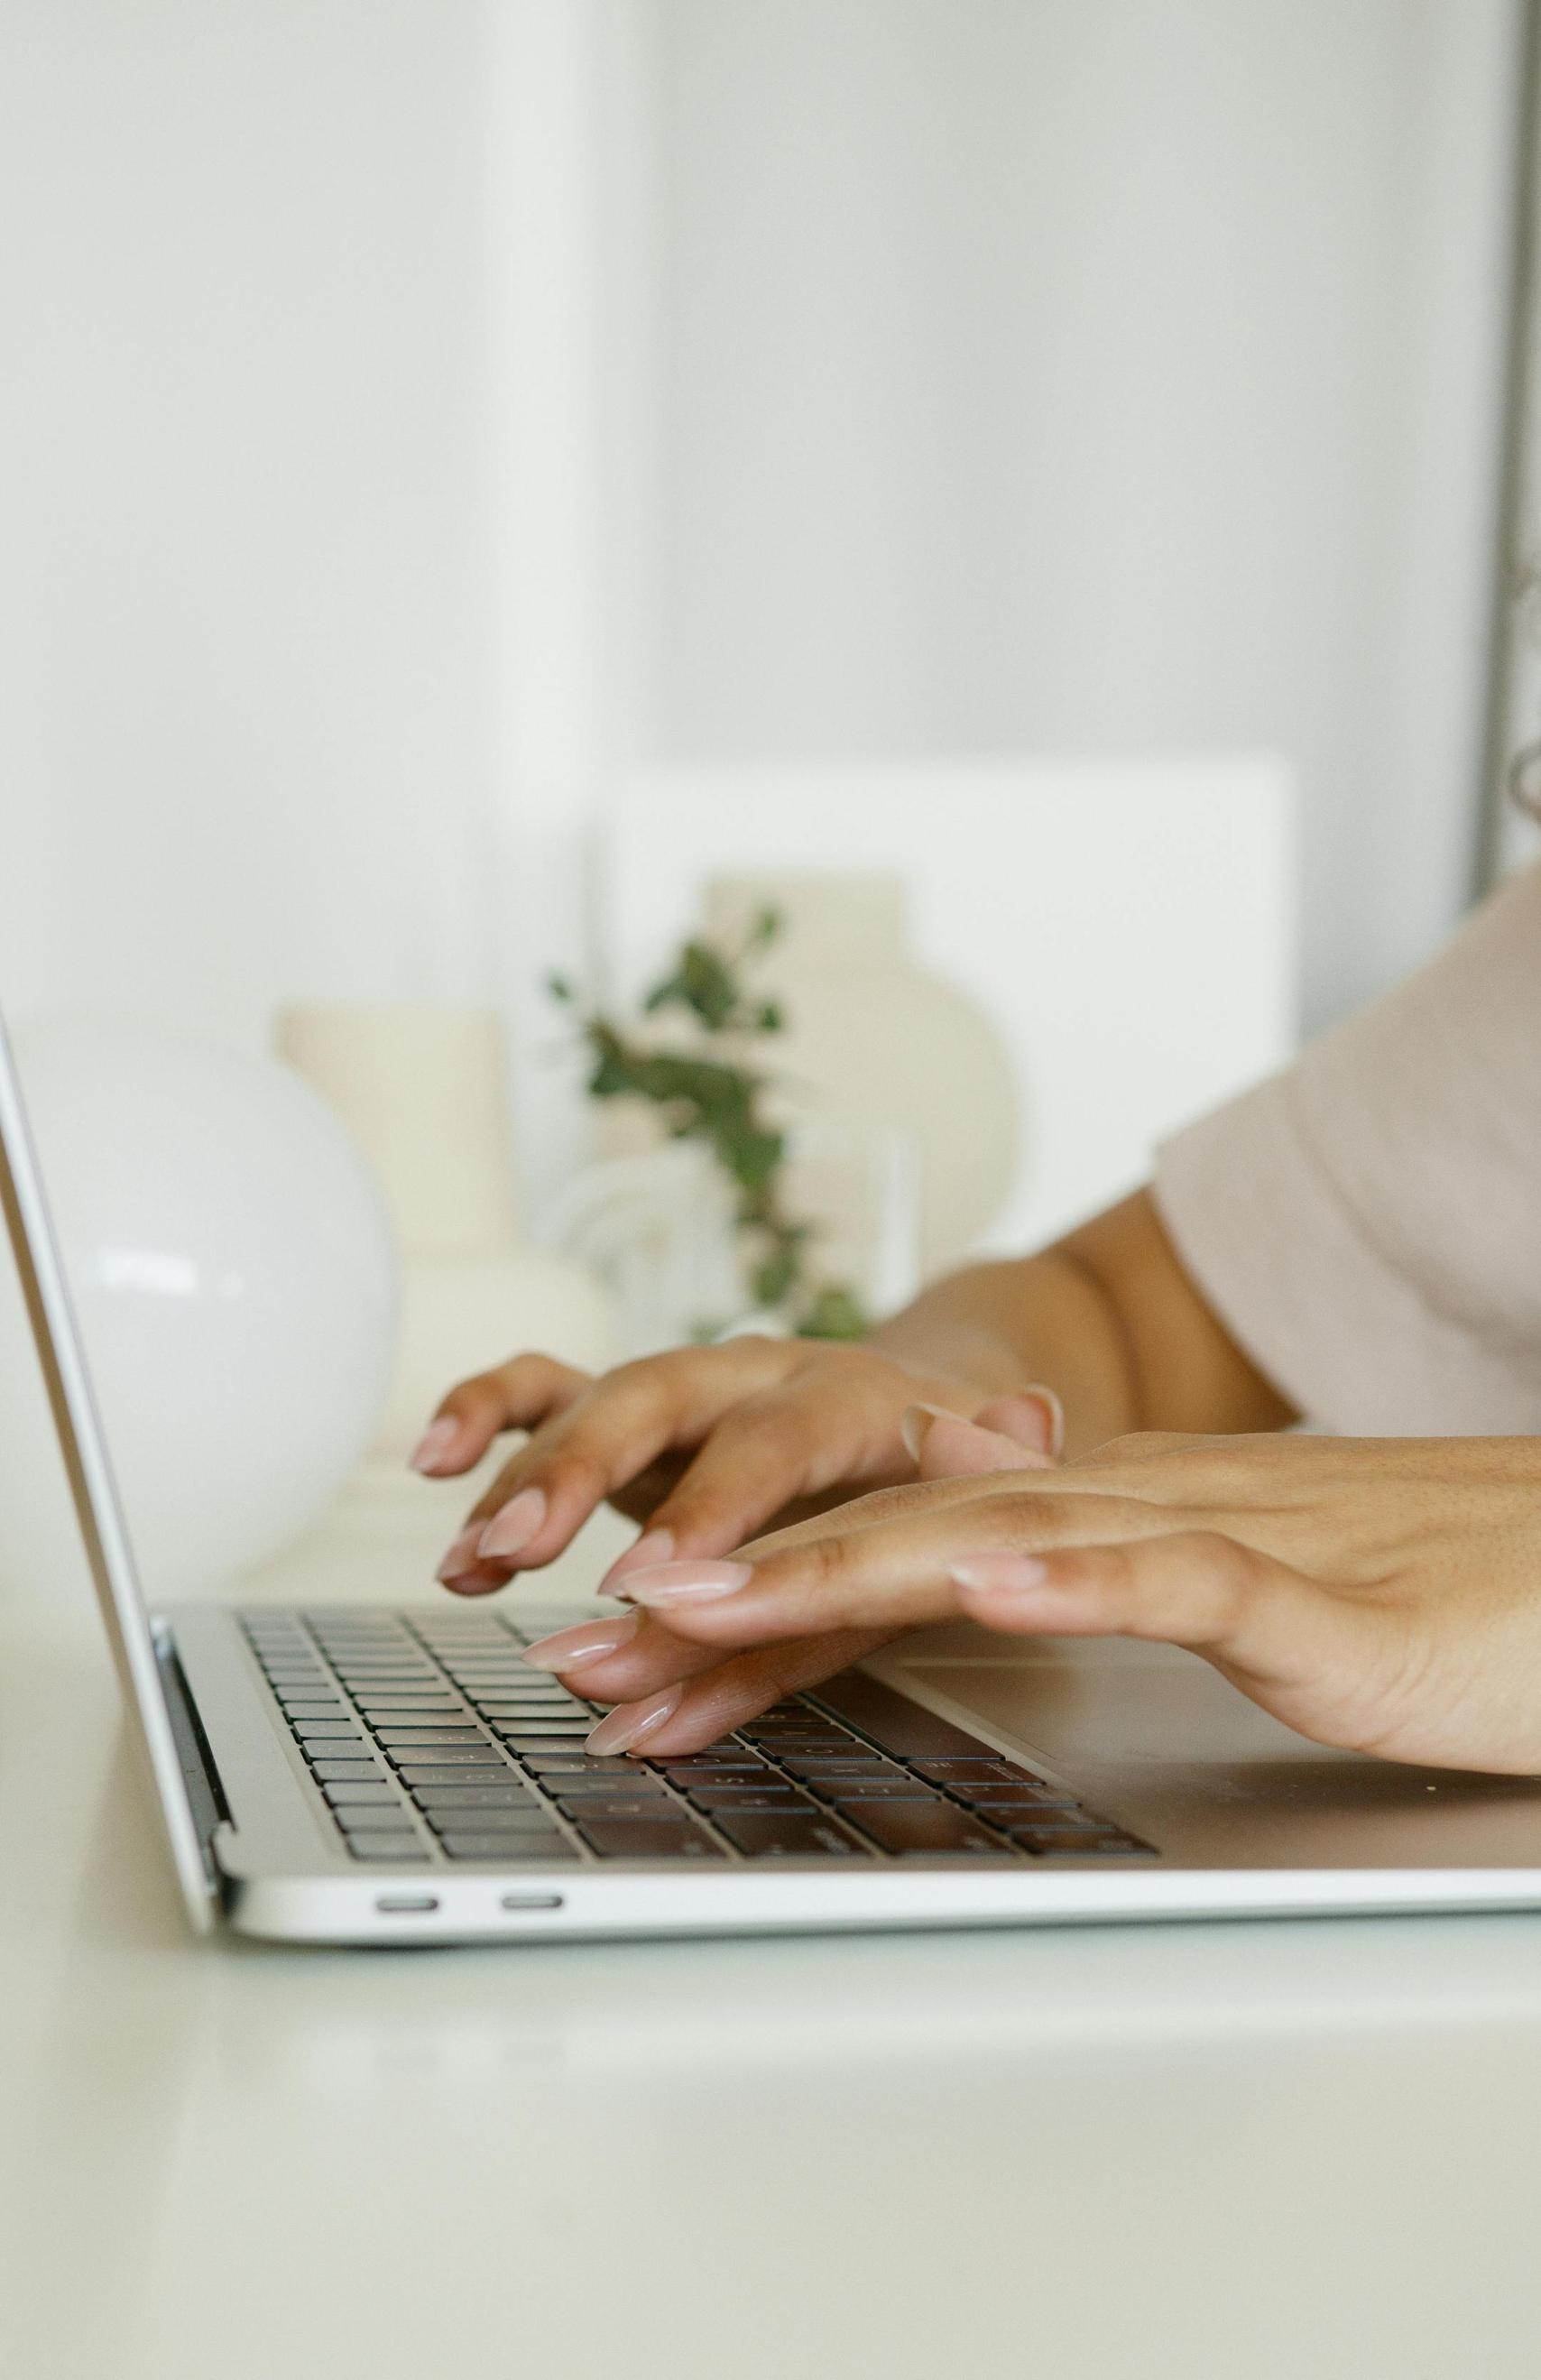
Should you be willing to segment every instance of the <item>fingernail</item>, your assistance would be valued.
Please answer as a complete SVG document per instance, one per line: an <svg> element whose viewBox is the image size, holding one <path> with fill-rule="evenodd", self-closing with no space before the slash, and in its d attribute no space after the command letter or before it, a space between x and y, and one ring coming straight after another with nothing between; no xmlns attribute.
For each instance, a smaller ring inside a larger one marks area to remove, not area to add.
<svg viewBox="0 0 1541 2380"><path fill-rule="evenodd" d="M604 1592L624 1577L637 1570L664 1565L673 1557L675 1540L671 1530L664 1528L643 1533L613 1564L600 1583L600 1592Z"/></svg>
<svg viewBox="0 0 1541 2380"><path fill-rule="evenodd" d="M413 1450L408 1459L409 1466L420 1472L431 1472L439 1466L455 1444L459 1435L460 1424L454 1416L445 1415L436 1420L431 1425Z"/></svg>
<svg viewBox="0 0 1541 2380"><path fill-rule="evenodd" d="M966 1591L985 1593L1028 1593L1041 1587L1049 1578L1048 1565L1035 1556L988 1552L954 1565L949 1571L951 1581Z"/></svg>
<svg viewBox="0 0 1541 2380"><path fill-rule="evenodd" d="M683 1687L676 1686L641 1702L617 1706L589 1734L583 1748L591 1756L603 1756L624 1753L652 1733L671 1717L680 1703Z"/></svg>
<svg viewBox="0 0 1541 2380"><path fill-rule="evenodd" d="M912 1461L918 1463L926 1434L937 1419L959 1417L948 1415L947 1410L929 1403L917 1402L907 1407L901 1417L900 1434Z"/></svg>
<svg viewBox="0 0 1541 2380"><path fill-rule="evenodd" d="M679 1561L632 1573L626 1583L626 1591L634 1602L647 1607L666 1606L687 1601L707 1601L724 1597L740 1590L755 1576L753 1564L725 1561Z"/></svg>
<svg viewBox="0 0 1541 2380"><path fill-rule="evenodd" d="M521 1657L526 1663L539 1670L560 1671L577 1668L614 1652L629 1641L640 1627L640 1615L634 1612L616 1619L580 1624L556 1632L524 1647Z"/></svg>
<svg viewBox="0 0 1541 2380"><path fill-rule="evenodd" d="M1057 1460L1062 1455L1065 1429L1065 1421L1062 1404L1057 1393L1046 1385L1031 1384L1023 1393L1041 1402L1048 1410L1050 1427L1048 1452Z"/></svg>
<svg viewBox="0 0 1541 2380"><path fill-rule="evenodd" d="M479 1537L477 1549L480 1560L507 1560L522 1552L537 1535L546 1517L547 1500L542 1491L532 1487L519 1492L499 1510Z"/></svg>
<svg viewBox="0 0 1541 2380"><path fill-rule="evenodd" d="M477 1551L485 1525L478 1522L467 1527L454 1541L434 1573L439 1582L447 1584L472 1572L477 1565Z"/></svg>

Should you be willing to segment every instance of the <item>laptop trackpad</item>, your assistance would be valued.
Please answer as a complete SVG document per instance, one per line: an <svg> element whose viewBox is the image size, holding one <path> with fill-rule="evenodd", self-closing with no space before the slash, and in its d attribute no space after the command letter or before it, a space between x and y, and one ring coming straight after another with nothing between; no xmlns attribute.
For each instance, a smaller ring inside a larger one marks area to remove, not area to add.
<svg viewBox="0 0 1541 2380"><path fill-rule="evenodd" d="M1541 1864L1541 1781L1415 1767L1314 1744L1256 1706L1195 1655L1119 1639L1033 1644L985 1652L973 1633L957 1632L955 1652L945 1636L880 1663L883 1673L964 1725L973 1716L1092 1802L1180 1856L1278 1864Z"/></svg>

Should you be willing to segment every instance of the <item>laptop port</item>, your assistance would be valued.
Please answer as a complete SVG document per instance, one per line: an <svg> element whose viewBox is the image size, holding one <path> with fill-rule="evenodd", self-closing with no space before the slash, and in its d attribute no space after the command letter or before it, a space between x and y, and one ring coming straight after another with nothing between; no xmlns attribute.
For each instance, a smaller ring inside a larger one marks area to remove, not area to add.
<svg viewBox="0 0 1541 2380"><path fill-rule="evenodd" d="M560 1894L512 1893L503 1896L500 1906L507 1912L547 1911L560 1909L564 1904L564 1896Z"/></svg>
<svg viewBox="0 0 1541 2380"><path fill-rule="evenodd" d="M387 1914L429 1913L436 1911L440 1905L438 1896L423 1894L388 1894L376 1897L375 1904L377 1912Z"/></svg>

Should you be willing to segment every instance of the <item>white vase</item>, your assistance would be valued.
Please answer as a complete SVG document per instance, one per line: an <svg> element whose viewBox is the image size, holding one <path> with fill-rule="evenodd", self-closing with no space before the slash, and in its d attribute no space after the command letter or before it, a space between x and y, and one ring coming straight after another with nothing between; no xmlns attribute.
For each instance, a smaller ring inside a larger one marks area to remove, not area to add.
<svg viewBox="0 0 1541 2380"><path fill-rule="evenodd" d="M776 1078L776 1104L787 1123L905 1136L919 1154L920 1267L928 1278L965 1256L994 1220L1013 1180L1020 1140L1022 1097L1006 1048L987 1015L963 992L923 968L908 949L906 890L901 876L808 872L730 875L710 881L703 897L703 923L713 939L740 939L758 912L772 908L783 923L755 977L785 1009L786 1030L756 1051Z"/></svg>
<svg viewBox="0 0 1541 2380"><path fill-rule="evenodd" d="M609 1305L599 1285L580 1265L520 1242L501 1022L491 1010L355 1003L290 1005L276 1019L277 1051L330 1099L371 1160L382 1184L404 1257L398 1360L371 1454L378 1462L401 1464L448 1386L522 1351L540 1350L585 1369L601 1369L612 1358L613 1333Z"/></svg>

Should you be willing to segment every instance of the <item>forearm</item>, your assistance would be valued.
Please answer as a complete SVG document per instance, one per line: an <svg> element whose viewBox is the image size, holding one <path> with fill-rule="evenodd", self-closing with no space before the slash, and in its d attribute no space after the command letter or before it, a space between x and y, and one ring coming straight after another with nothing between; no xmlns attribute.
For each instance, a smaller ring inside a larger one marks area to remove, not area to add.
<svg viewBox="0 0 1541 2380"><path fill-rule="evenodd" d="M1031 1257L971 1267L935 1283L873 1337L877 1348L916 1367L956 1377L986 1397L1004 1395L1034 1380L1054 1388L1066 1408L1067 1450L1072 1455L1135 1428L1227 1433L1278 1428L1294 1417L1290 1407L1236 1345L1180 1265L1148 1194L1141 1191Z"/></svg>

